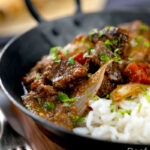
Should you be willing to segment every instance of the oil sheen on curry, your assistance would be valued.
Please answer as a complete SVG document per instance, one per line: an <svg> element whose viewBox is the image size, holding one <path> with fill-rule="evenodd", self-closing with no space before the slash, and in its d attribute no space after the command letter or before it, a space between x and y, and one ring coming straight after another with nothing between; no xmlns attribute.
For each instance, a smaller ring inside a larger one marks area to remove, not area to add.
<svg viewBox="0 0 150 150"><path fill-rule="evenodd" d="M107 99L111 99L115 102L121 101L121 96L116 96L116 89L123 85L129 84L136 85L137 88L122 96L129 97L134 93L140 91L150 83L150 30L149 26L140 21L133 21L133 22L122 24L118 26L107 26L102 29L93 29L86 35L81 34L73 39L74 40L64 47L57 46L50 48L50 53L42 58L27 74L23 79L23 81L27 91L22 97L23 103L26 108L33 113L64 128L71 130L75 127L83 124L86 116L92 109L88 104L91 99L95 100L99 97Z"/></svg>

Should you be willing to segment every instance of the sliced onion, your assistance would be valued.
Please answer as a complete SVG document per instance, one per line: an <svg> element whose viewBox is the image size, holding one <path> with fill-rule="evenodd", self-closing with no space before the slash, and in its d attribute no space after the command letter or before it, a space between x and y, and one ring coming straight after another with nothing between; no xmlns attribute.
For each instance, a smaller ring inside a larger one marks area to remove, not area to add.
<svg viewBox="0 0 150 150"><path fill-rule="evenodd" d="M88 101L94 97L97 93L97 92L99 89L102 83L104 77L105 71L107 67L113 60L111 60L109 61L101 67L100 68L96 73L91 76L88 80L77 87L74 92L72 96L72 97L76 97L76 100L75 104L77 108L78 115L81 116L82 116L82 115L86 109L88 105Z"/></svg>
<svg viewBox="0 0 150 150"><path fill-rule="evenodd" d="M110 99L112 99L112 100L117 102L122 101L122 100L135 95L143 91L149 87L150 87L150 85L148 85L137 83L127 83L129 84L120 85L116 86L118 87L112 91L110 95Z"/></svg>

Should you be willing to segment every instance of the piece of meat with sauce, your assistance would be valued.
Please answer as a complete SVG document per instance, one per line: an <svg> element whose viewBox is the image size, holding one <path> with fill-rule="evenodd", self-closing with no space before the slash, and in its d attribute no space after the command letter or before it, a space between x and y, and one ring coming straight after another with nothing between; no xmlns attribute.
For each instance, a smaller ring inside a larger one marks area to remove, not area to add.
<svg viewBox="0 0 150 150"><path fill-rule="evenodd" d="M74 86L79 84L86 79L88 70L80 64L77 62L73 60L73 65L72 63L71 65L69 60L62 60L59 62L52 62L47 66L43 75L45 78L51 82L52 82L53 87L59 89L74 88L76 87Z"/></svg>
<svg viewBox="0 0 150 150"><path fill-rule="evenodd" d="M89 32L89 37L93 43L97 43L99 41L103 41L106 47L112 51L114 52L115 49L118 48L120 49L119 53L117 53L123 57L124 52L128 47L128 43L129 43L128 39L128 35L126 31L125 30L118 27L110 26L108 26L101 30L96 30L93 32Z"/></svg>
<svg viewBox="0 0 150 150"><path fill-rule="evenodd" d="M121 71L123 70L121 70L119 65L118 62L112 62L107 68L105 74L105 75L101 88L99 90L98 94L101 98L102 95L106 95L110 93L116 86L118 84L122 83L123 81L123 77ZM104 43L100 41L96 44L96 48L93 51L93 55L92 53L90 62L94 68L99 68L96 66L100 66L99 67L106 63L106 61L110 60L110 59L114 58L114 53L107 48L104 44Z"/></svg>
<svg viewBox="0 0 150 150"><path fill-rule="evenodd" d="M129 47L125 52L125 58L128 59L128 58L134 60L132 61L142 62L146 62L150 63L150 30L149 26L148 26L140 21L134 21L134 22L122 24L118 26L124 29L128 32L129 36Z"/></svg>
<svg viewBox="0 0 150 150"><path fill-rule="evenodd" d="M47 85L45 77L42 75L41 77L33 82L30 87L30 90L26 95L22 96L23 103L26 107L28 109L33 113L38 115L46 119L55 123L60 126L61 126L70 130L72 129L74 125L72 120L69 116L69 114L74 115L72 116L77 116L77 112L76 108L73 103L66 105L70 107L66 107L65 104L67 103L62 103L61 101L57 100L57 98L60 92L56 90L53 86L49 85Z"/></svg>

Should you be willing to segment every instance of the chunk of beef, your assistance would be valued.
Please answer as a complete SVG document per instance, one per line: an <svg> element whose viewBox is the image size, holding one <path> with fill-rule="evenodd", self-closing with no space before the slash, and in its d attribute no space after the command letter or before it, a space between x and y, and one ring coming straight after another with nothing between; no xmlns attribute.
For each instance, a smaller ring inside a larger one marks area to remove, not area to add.
<svg viewBox="0 0 150 150"><path fill-rule="evenodd" d="M118 54L122 56L123 57L124 52L128 47L128 35L126 31L118 27L108 26L101 30L98 30L91 35L91 41L95 43L99 42L97 41L101 41L105 42L105 44L109 49L113 51L117 48L121 49L120 50Z"/></svg>
<svg viewBox="0 0 150 150"><path fill-rule="evenodd" d="M120 27L126 30L129 34L129 47L125 52L125 57L126 59L131 58L135 61L140 62L150 62L150 32L150 28L145 24L140 21L135 21L133 22L120 25Z"/></svg>
<svg viewBox="0 0 150 150"><path fill-rule="evenodd" d="M36 78L37 73L43 73L46 67L49 63L51 61L53 61L48 57L50 56L43 56L43 58L39 61L38 61L36 65L31 69L26 77L24 77L24 83L27 84L28 84L34 81Z"/></svg>
<svg viewBox="0 0 150 150"><path fill-rule="evenodd" d="M150 30L149 26L143 23L142 21L137 20L129 23L120 24L119 27L127 31L128 33L129 34L134 36L141 35L142 35L149 40L150 40Z"/></svg>
<svg viewBox="0 0 150 150"><path fill-rule="evenodd" d="M88 70L80 64L78 62L74 62L74 64L70 64L68 60L62 60L59 62L52 62L47 66L45 71L43 75L47 79L52 82L53 87L58 89L73 88L77 85L81 83L82 81L86 79Z"/></svg>
<svg viewBox="0 0 150 150"><path fill-rule="evenodd" d="M102 85L100 89L99 90L98 94L101 98L101 96L109 94L116 86L116 85L121 83L123 82L122 69L121 67L122 65L116 62L112 62L108 67L106 70L104 80ZM97 68L98 65L99 67L103 65L107 61L113 58L114 56L113 52L108 49L104 44L104 43L100 41L96 45L96 47L93 51L93 55L92 53L90 62L91 63L93 68ZM102 56L105 56L105 59L102 59Z"/></svg>

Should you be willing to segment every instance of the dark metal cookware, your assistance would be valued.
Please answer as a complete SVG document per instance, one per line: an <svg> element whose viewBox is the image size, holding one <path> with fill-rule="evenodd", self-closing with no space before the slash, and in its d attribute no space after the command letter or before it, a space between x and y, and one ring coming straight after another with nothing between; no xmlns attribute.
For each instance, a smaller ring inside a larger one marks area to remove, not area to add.
<svg viewBox="0 0 150 150"><path fill-rule="evenodd" d="M71 149L110 149L110 148L119 150L131 148L137 149L144 148L148 148L148 145L141 145L130 143L113 142L101 140L86 136L78 135L57 126L52 123L45 120L31 113L22 105L21 96L23 93L23 89L21 83L22 78L29 69L44 55L49 53L49 48L56 45L63 46L72 40L74 36L80 33L87 33L89 29L96 28L101 28L107 25L117 25L124 22L128 22L137 19L139 19L150 25L150 14L145 11L106 11L94 13L86 14L79 13L80 9L79 5L78 6L77 13L73 16L56 20L49 22L44 21L36 12L32 6L29 0L26 0L27 5L35 19L40 23L39 25L26 33L10 41L7 45L3 50L0 61L0 83L3 90L12 103L20 110L33 119L36 123L40 125L40 129L49 137L53 139L66 148ZM77 0L77 5L79 2Z"/></svg>

